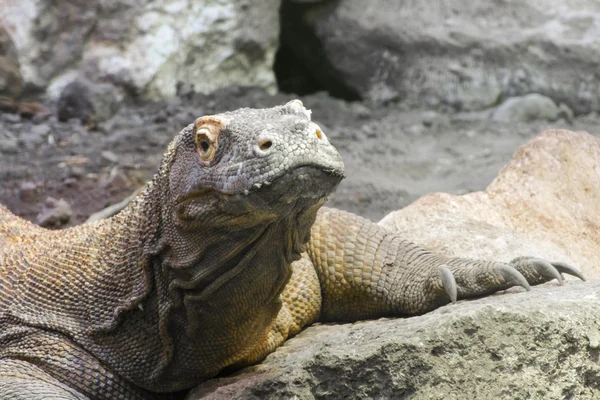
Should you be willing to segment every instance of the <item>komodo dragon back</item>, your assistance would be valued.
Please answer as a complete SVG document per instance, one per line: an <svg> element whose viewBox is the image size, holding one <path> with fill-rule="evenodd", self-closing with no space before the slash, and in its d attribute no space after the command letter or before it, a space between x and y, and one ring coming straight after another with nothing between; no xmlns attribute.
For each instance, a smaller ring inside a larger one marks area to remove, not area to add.
<svg viewBox="0 0 600 400"><path fill-rule="evenodd" d="M226 370L256 363L308 324L318 321L352 321L369 318L418 315L459 299L490 294L517 285L525 288L557 278L562 285L562 273L583 277L571 265L523 256L508 263L445 257L431 252L356 215L322 206L343 177L344 167L340 155L298 100L274 108L238 110L199 118L176 135L167 150L155 176L123 211L111 218L59 231L48 231L16 217L0 205L0 399L161 399L190 388Z"/></svg>

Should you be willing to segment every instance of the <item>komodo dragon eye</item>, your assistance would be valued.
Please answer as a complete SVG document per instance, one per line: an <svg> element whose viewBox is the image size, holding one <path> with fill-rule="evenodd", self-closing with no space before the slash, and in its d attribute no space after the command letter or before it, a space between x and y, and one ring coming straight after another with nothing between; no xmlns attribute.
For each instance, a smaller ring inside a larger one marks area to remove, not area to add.
<svg viewBox="0 0 600 400"><path fill-rule="evenodd" d="M195 141L198 151L201 160L207 162L212 160L216 152L216 137L212 131L209 126L202 126L197 129L195 136Z"/></svg>

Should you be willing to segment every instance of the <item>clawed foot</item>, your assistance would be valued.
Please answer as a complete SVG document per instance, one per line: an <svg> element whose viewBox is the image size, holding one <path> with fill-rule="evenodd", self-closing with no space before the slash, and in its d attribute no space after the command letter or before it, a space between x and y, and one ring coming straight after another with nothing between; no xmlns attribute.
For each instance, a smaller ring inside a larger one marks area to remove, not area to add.
<svg viewBox="0 0 600 400"><path fill-rule="evenodd" d="M441 267L439 271L442 287L450 299L454 303L460 298L480 296L507 289L514 286L520 286L530 291L530 285L537 285L555 279L563 286L564 280L562 274L571 275L585 281L585 277L573 266L560 262L551 262L535 257L519 257L507 264L494 262L483 262L460 259L451 259Z"/></svg>
<svg viewBox="0 0 600 400"><path fill-rule="evenodd" d="M546 282L556 278L560 285L563 285L564 281L562 274L565 274L574 276L584 281L586 280L582 273L574 267L568 264L560 262L549 262L543 259L532 257L519 257L510 261L509 265L513 267L525 277L529 283L534 285Z"/></svg>

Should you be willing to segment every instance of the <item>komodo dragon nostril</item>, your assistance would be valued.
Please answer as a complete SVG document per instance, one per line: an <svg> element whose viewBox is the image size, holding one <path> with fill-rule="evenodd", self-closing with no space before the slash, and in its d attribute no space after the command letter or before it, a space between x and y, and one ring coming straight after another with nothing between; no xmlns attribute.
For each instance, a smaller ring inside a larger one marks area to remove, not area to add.
<svg viewBox="0 0 600 400"><path fill-rule="evenodd" d="M261 140L259 143L259 147L262 151L266 151L271 148L272 144L273 144L271 140L265 139L266 140Z"/></svg>
<svg viewBox="0 0 600 400"><path fill-rule="evenodd" d="M258 140L254 148L255 153L259 156L264 156L270 153L270 152L273 147L274 143L272 139L272 138L267 137L263 137Z"/></svg>

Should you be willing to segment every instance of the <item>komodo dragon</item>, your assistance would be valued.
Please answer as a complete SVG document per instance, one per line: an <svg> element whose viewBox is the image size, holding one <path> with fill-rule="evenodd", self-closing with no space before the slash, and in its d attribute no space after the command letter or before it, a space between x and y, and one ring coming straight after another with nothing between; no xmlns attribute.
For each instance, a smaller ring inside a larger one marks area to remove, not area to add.
<svg viewBox="0 0 600 400"><path fill-rule="evenodd" d="M431 253L367 220L347 212L321 207L343 176L343 160L299 100L269 109L245 109L199 118L173 139L154 178L128 207L114 217L60 231L49 231L22 220L0 206L0 399L132 399L171 398L173 392L188 389L225 369L256 363L305 326L316 321L349 321L386 316L407 316L421 314L457 299L486 295L518 284L524 288L554 279L562 283L561 272L584 278L571 266L522 256L508 264L445 257Z"/></svg>

